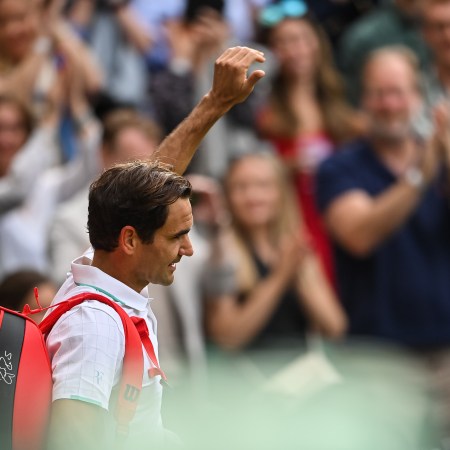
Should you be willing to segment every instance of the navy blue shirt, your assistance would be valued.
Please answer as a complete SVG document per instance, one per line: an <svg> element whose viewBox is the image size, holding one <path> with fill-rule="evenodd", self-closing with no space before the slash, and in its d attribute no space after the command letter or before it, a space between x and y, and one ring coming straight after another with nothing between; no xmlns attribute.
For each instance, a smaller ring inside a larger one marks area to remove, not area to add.
<svg viewBox="0 0 450 450"><path fill-rule="evenodd" d="M339 295L349 316L351 334L373 336L415 346L444 345L450 344L450 211L443 183L436 183L425 192L422 199L408 220L367 257L356 257L334 242L334 247ZM317 181L317 195L320 211L325 211L332 201L349 190L360 189L374 198L397 182L396 178L378 158L368 142L360 140L351 144L324 162L319 170Z"/></svg>

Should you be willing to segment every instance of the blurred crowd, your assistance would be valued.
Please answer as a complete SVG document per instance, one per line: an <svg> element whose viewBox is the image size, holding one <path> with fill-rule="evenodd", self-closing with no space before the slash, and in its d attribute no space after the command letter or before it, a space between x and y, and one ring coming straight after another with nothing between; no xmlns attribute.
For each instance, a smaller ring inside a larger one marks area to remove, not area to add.
<svg viewBox="0 0 450 450"><path fill-rule="evenodd" d="M194 189L192 201L195 225L190 233L195 255L178 263L174 284L168 287L150 286L153 310L157 316L161 364L177 385L187 377L201 385L207 381L211 359L222 358L244 377L271 377L280 367L319 349L325 355L328 348L349 349L355 341L402 351L431 376L430 389L437 394L437 419L446 437L450 431L450 0L164 0L0 0L0 304L16 311L35 304L33 287L38 287L42 306L49 304L75 259L90 247L86 226L89 184L104 169L121 162L150 158L161 140L183 120L211 84L214 62L226 47L241 45L264 50L266 75L246 102L234 108L209 131L187 172ZM265 364L275 354L278 365ZM417 448L412 443L391 448ZM440 448L450 448L443 437Z"/></svg>

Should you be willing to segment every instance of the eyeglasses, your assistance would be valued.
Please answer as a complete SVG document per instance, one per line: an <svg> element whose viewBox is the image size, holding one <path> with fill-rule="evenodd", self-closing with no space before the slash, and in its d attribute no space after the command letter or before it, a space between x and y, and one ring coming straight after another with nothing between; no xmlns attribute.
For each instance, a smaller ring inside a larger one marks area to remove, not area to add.
<svg viewBox="0 0 450 450"><path fill-rule="evenodd" d="M259 16L259 23L264 26L268 27L272 27L276 25L281 21L286 18L297 18L305 16L308 12L308 8L306 4L303 0L286 0L278 3L270 5L262 9Z"/></svg>

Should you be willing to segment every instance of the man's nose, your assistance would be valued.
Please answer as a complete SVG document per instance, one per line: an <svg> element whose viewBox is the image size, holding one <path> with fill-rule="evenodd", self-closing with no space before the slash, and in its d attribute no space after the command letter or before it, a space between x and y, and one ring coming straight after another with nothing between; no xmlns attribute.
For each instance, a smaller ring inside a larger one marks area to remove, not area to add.
<svg viewBox="0 0 450 450"><path fill-rule="evenodd" d="M194 253L193 247L191 242L188 236L186 235L185 239L184 239L179 252L180 256L187 256L189 257L193 255Z"/></svg>

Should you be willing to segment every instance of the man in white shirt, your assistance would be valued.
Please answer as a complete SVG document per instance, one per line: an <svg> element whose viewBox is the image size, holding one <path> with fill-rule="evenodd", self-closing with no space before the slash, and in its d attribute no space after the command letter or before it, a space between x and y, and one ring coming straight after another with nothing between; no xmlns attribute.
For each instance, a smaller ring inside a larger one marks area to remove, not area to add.
<svg viewBox="0 0 450 450"><path fill-rule="evenodd" d="M89 212L88 225L90 241L94 250L91 261L86 255L72 263L72 274L57 294L55 303L81 292L99 292L120 303L128 314L144 318L157 356L156 321L148 305L148 298L144 290L149 283L168 285L172 283L177 262L184 256L192 256L193 250L188 234L192 226L192 212L189 199L191 190L190 183L178 175L184 172L201 140L213 124L234 105L245 100L265 72L257 70L247 77L247 71L252 63L265 61L261 52L243 47L227 49L216 61L213 86L188 117L161 145L155 155L160 162L138 162L115 166L106 171L91 185L89 197ZM49 335L47 342L52 364L54 384L49 440L51 449L87 448L111 448L116 444L108 424L111 420L110 412L114 401L114 388L119 380L124 352L124 333L119 317L114 311L94 301L89 301L63 315ZM137 448L136 437L143 447L158 448L164 439L160 414L161 394L160 375L150 377L148 370L153 364L144 354L143 388L136 415L130 426L130 441L126 442L125 448ZM172 172L162 162L174 164Z"/></svg>

